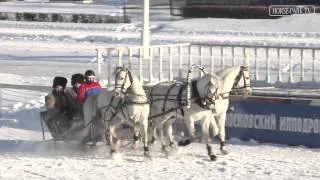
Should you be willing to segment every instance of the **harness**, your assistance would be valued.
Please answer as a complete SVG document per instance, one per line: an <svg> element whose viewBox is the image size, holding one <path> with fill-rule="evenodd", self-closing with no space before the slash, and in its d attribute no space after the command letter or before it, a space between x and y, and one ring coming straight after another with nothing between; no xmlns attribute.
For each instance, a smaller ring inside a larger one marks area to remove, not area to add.
<svg viewBox="0 0 320 180"><path fill-rule="evenodd" d="M188 102L188 101L187 97L183 95L187 90L188 83L176 82L175 82L171 84L166 88L166 92L163 96L163 94L155 94L154 92L156 88L164 84L160 83L151 88L149 98L151 102L150 106L152 106L152 103L158 101L163 101L163 105L161 109L161 113L151 116L149 116L149 119L151 119L162 116L175 111L180 112L182 116L184 116L184 112L183 107L187 106ZM201 108L209 110L210 109L210 105L215 104L213 100L208 101L211 103L206 103L206 100L210 99L207 95L205 98L201 98L197 87L197 81L192 81L191 93L191 97L190 101L191 101L195 103L201 107ZM168 108L168 103L171 102L175 103L175 107ZM176 94L173 92L177 92Z"/></svg>
<svg viewBox="0 0 320 180"><path fill-rule="evenodd" d="M203 98L201 98L197 87L197 81L192 81L192 91L191 98L193 99L195 98L194 102L200 106L201 108L209 110L210 109L209 106L213 104L213 105L215 104L214 100L211 99L207 96L206 96ZM216 100L217 94L217 87L216 90L214 94L213 94ZM209 104L207 102L208 100ZM208 92L207 93L208 95Z"/></svg>
<svg viewBox="0 0 320 180"><path fill-rule="evenodd" d="M184 114L182 107L186 105L185 104L182 99L183 90L186 88L185 84L181 82L175 82L169 86L167 91L165 95L164 96L159 94L154 94L154 90L158 87L164 83L160 83L156 85L151 89L149 97L150 101L150 106L152 106L152 103L156 101L162 100L164 101L161 113L156 115L151 116L150 115L148 119L152 119L158 117L159 117L177 110L180 110L181 114ZM177 105L174 107L169 109L165 109L168 104L168 102L175 102ZM175 87L178 88L178 94L175 95L174 93L172 96L172 91L173 91ZM155 99L155 96L159 97L160 96L165 98L160 98Z"/></svg>

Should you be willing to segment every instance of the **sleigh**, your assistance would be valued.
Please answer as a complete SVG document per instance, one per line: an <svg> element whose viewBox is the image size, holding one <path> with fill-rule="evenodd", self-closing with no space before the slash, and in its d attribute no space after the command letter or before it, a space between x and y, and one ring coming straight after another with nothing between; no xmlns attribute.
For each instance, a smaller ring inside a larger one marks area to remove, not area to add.
<svg viewBox="0 0 320 180"><path fill-rule="evenodd" d="M51 135L53 141L76 141L80 140L81 136L82 129L84 128L84 125L80 118L75 118L71 119L63 114L59 113L53 113L47 110L45 111L40 112L40 117L41 125L43 140L47 140L45 133L45 128L48 128L47 129ZM66 123L66 122L70 122L71 123Z"/></svg>
<svg viewBox="0 0 320 180"><path fill-rule="evenodd" d="M46 141L62 141L66 142L73 141L79 141L83 140L83 130L86 126L83 121L80 115L71 118L63 114L59 113L53 113L54 115L53 116L51 111L45 110L47 111L41 111L40 114L40 118L43 140ZM90 141L100 141L103 136L102 137L104 130L104 126L97 121L93 120L94 123L89 123L92 133L89 140ZM45 134L46 129L48 130L52 138L53 139L47 139L46 135ZM65 122L70 122L66 124Z"/></svg>

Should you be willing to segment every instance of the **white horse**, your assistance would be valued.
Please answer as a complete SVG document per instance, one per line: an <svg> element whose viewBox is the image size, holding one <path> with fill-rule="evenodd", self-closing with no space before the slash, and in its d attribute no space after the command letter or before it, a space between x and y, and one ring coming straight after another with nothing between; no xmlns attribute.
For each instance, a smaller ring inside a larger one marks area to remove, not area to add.
<svg viewBox="0 0 320 180"><path fill-rule="evenodd" d="M83 108L85 126L84 137L87 137L90 133L90 124L92 124L93 119L101 119L106 131L110 134L108 136L106 132L106 138L109 138L111 149L111 154L118 152L118 141L117 130L121 125L126 124L134 128L134 145L138 142L140 133L144 144L144 155L149 157L149 151L147 141L147 133L149 109L149 105L147 97L140 82L137 77L126 68L124 67L116 67L115 72L115 91L103 91L97 96L90 96L85 102ZM98 116L101 118L93 118Z"/></svg>
<svg viewBox="0 0 320 180"><path fill-rule="evenodd" d="M217 91L217 97L214 102L215 106L214 111L212 111L214 115L214 120L210 122L214 128L214 136L218 135L220 142L220 151L224 154L228 153L225 147L225 128L226 114L229 104L229 96L231 91L234 91L243 95L246 96L252 92L250 81L250 77L249 68L246 66L236 66L234 67L227 68L217 73L220 78L221 84ZM194 139L195 135L194 122L186 121L188 130L191 135L191 140L186 141L189 143L179 142L183 145L188 145ZM215 160L216 156L212 152L212 148L207 142L207 148L208 154L211 160ZM202 129L203 132L207 132L209 130ZM218 129L214 127L218 124ZM205 128L209 128L209 126L205 126ZM204 136L208 136L205 133Z"/></svg>
<svg viewBox="0 0 320 180"><path fill-rule="evenodd" d="M221 85L218 91L218 99L215 100L215 109L214 116L217 124L219 128L219 132L218 134L220 141L220 151L224 154L228 153L225 147L225 129L226 113L228 109L229 105L230 93L232 91L236 94L245 96L245 97L252 93L251 82L250 77L249 66L238 66L234 67L229 67L216 73L221 79Z"/></svg>
<svg viewBox="0 0 320 180"><path fill-rule="evenodd" d="M116 67L114 74L115 74L115 90L117 94L123 95L124 99L122 111L123 117L120 117L121 121L113 121L109 124L110 134L110 138L111 146L115 147L115 143L117 143L113 141L116 137L116 129L122 124L126 124L134 128L134 146L138 142L140 134L144 145L144 155L149 157L148 140L148 118L150 109L149 105L149 101L143 88L142 84L136 76L130 71L126 67L122 66L123 67Z"/></svg>
<svg viewBox="0 0 320 180"><path fill-rule="evenodd" d="M192 125L196 121L201 121L203 128L208 131L212 120L212 111L215 107L214 102L219 84L219 78L213 73L207 73L192 82L189 90L188 87L185 83L177 82L167 82L156 85L151 89L149 97L151 102L150 106L151 106L149 119L150 119L153 135L152 142L154 142L158 133L162 144L162 150L166 153L170 152L170 148L175 148L172 132L172 124L175 119L179 117L184 119L187 123ZM209 132L205 132L206 139L209 140ZM191 95L190 100L188 97L189 92Z"/></svg>

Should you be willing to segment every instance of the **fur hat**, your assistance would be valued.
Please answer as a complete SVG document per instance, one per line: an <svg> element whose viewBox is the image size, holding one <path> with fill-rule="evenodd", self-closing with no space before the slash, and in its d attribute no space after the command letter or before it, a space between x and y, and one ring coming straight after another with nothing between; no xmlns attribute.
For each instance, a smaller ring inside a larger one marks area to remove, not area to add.
<svg viewBox="0 0 320 180"><path fill-rule="evenodd" d="M83 74L79 73L75 74L73 74L71 78L71 85L74 85L76 83L83 83L84 82L84 78L85 78Z"/></svg>
<svg viewBox="0 0 320 180"><path fill-rule="evenodd" d="M53 81L53 86L52 87L54 88L59 85L63 87L64 90L65 88L67 83L67 79L64 77L56 76Z"/></svg>

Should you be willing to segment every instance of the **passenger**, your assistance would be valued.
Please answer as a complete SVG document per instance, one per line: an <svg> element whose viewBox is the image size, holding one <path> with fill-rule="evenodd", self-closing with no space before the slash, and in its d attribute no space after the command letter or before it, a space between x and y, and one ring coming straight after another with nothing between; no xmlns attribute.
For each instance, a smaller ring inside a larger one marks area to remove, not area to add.
<svg viewBox="0 0 320 180"><path fill-rule="evenodd" d="M69 127L70 123L66 115L68 111L68 106L69 106L67 97L65 93L66 83L67 85L67 79L63 77L57 76L54 78L53 85L53 89L51 93L46 96L45 97L45 105L48 111L47 110L46 118L45 118L50 130L50 131L54 137L56 137L63 132Z"/></svg>
<svg viewBox="0 0 320 180"><path fill-rule="evenodd" d="M84 118L81 117L82 115L81 111L82 113L81 103L80 105L77 101L77 94L82 83L84 83L84 75L80 73L76 73L78 74L73 74L71 78L71 82L72 88L67 88L66 90L66 94L68 98L69 103L68 114L69 119L73 120L72 121L72 122L77 121L79 121Z"/></svg>
<svg viewBox="0 0 320 180"><path fill-rule="evenodd" d="M73 74L71 78L71 83L72 87L73 88L69 89L73 91L70 91L73 98L74 97L76 100L78 90L82 83L84 83L85 78L83 74L79 73L75 74Z"/></svg>
<svg viewBox="0 0 320 180"><path fill-rule="evenodd" d="M79 90L79 88L84 82L84 75L80 73L76 74L73 74L71 78L71 82L72 88L67 88L66 90L66 94L68 98L69 104L69 114L73 119L75 116L80 117L78 116L81 111L81 106L78 102L77 104L77 94Z"/></svg>
<svg viewBox="0 0 320 180"><path fill-rule="evenodd" d="M53 84L53 88L52 92L45 97L45 102L47 109L57 109L62 113L67 110L68 104L67 99L64 91L67 83L67 79L63 77L57 76L54 79Z"/></svg>
<svg viewBox="0 0 320 180"><path fill-rule="evenodd" d="M81 104L83 104L88 96L97 95L100 93L101 87L99 83L95 81L97 80L96 79L94 71L90 70L87 70L85 73L85 81L79 88L79 90L77 94L77 102Z"/></svg>

